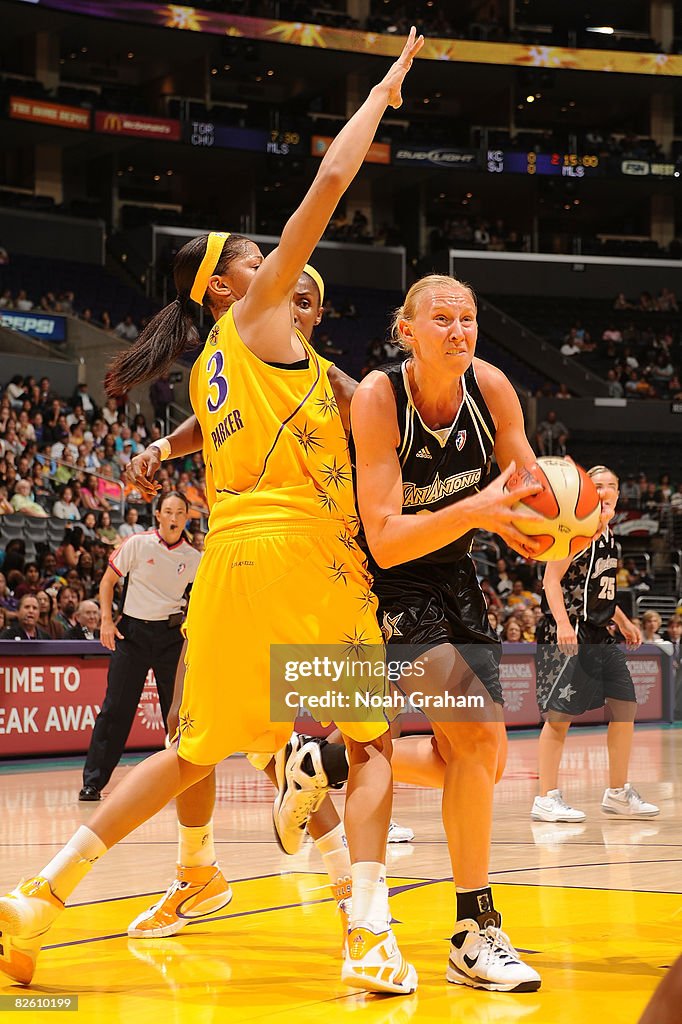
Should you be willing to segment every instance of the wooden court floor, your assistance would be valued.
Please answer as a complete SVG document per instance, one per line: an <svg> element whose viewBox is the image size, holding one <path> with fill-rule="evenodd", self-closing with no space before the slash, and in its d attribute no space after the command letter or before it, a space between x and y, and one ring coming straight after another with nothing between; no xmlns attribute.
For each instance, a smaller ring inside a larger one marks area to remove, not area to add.
<svg viewBox="0 0 682 1024"><path fill-rule="evenodd" d="M85 881L50 936L30 990L0 983L0 995L79 996L78 1024L105 1020L150 1024L213 1024L251 1021L278 1024L319 1021L370 1024L447 1021L465 1024L564 1024L597 1021L635 1024L653 989L682 949L682 729L639 728L630 776L643 795L661 805L661 817L647 821L613 821L600 814L599 804L606 777L605 732L578 729L569 736L563 779L564 796L589 815L583 825L555 825L530 822L529 811L535 789L536 735L511 736L507 775L497 790L491 874L505 930L543 976L542 990L533 994L485 993L446 984L444 976L455 905L447 849L439 820L439 793L397 786L394 817L417 833L413 844L388 847L394 927L403 951L418 967L421 985L411 998L355 995L338 981L339 927L316 850L309 841L294 859L281 854L271 838L269 782L239 757L220 766L216 831L220 863L234 883L234 900L223 912L166 940L127 940L126 926L171 880L176 850L174 812L170 807L106 856ZM38 762L0 765L0 886L5 889L37 871L72 832L92 815L92 806L77 803L81 762ZM2 1020L50 1020L46 1012L32 1010L16 1017L0 1011Z"/></svg>

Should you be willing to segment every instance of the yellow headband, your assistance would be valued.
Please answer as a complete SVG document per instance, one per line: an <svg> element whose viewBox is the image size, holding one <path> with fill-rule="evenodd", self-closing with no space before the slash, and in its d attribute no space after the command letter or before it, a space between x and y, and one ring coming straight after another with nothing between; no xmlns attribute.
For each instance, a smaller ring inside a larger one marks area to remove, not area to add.
<svg viewBox="0 0 682 1024"><path fill-rule="evenodd" d="M309 264L306 264L303 272L310 276L318 287L320 298L320 304L322 307L324 300L324 282L322 277L316 269Z"/></svg>
<svg viewBox="0 0 682 1024"><path fill-rule="evenodd" d="M195 277L190 293L190 298L201 306L210 278L213 274L221 256L225 240L230 236L230 232L211 232L208 237L206 251Z"/></svg>

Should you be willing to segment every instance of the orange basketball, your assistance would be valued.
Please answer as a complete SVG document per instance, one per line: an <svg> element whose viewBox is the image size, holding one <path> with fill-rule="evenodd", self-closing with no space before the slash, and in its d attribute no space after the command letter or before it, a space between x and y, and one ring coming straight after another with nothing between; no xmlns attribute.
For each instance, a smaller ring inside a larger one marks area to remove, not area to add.
<svg viewBox="0 0 682 1024"><path fill-rule="evenodd" d="M542 490L518 503L514 508L527 508L544 517L542 523L533 524L520 519L514 523L520 531L541 541L543 546L540 552L534 556L539 561L560 560L579 553L588 546L599 525L601 508L600 501L594 484L583 468L564 458L552 457L542 457L530 466L524 467L510 477L507 486L508 492L536 481L542 485Z"/></svg>

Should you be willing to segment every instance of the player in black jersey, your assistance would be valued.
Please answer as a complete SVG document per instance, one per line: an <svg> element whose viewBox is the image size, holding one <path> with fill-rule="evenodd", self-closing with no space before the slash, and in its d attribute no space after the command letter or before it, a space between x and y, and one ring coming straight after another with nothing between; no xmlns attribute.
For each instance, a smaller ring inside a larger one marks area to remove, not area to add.
<svg viewBox="0 0 682 1024"><path fill-rule="evenodd" d="M643 800L627 780L637 704L633 682L622 650L606 626L613 620L631 650L641 644L641 631L616 604L617 546L607 524L614 516L619 490L618 477L603 465L589 470L602 503L602 532L583 553L572 559L547 563L544 577L543 618L537 633L536 673L538 706L546 717L539 743L539 774L540 796L535 798L530 817L545 821L583 821L585 813L566 804L558 787L558 774L564 743L573 717L608 703L613 718L608 727L609 783L602 800L602 811L615 817L651 817L659 813L658 807Z"/></svg>
<svg viewBox="0 0 682 1024"><path fill-rule="evenodd" d="M538 548L516 527L511 507L523 492L507 494L504 486L514 466L530 465L535 459L526 437L521 408L513 387L501 371L474 357L477 334L477 306L471 288L450 277L432 275L414 284L394 318L394 335L410 355L402 364L375 371L362 381L351 402L351 422L356 451L357 493L379 605L379 621L388 644L411 645L426 665L427 680L419 679L419 689L430 694L481 691L487 696L485 713L476 720L455 719L456 711L432 716L434 756L444 762L443 818L457 889L457 913L447 973L448 981L491 990L532 991L541 986L539 974L522 962L501 928L488 879L494 784L503 767L506 749L499 675L499 641L488 625L485 600L469 553L476 527L494 531L518 551L531 556ZM490 484L492 453L504 471ZM400 686L409 693L409 685L403 677Z"/></svg>

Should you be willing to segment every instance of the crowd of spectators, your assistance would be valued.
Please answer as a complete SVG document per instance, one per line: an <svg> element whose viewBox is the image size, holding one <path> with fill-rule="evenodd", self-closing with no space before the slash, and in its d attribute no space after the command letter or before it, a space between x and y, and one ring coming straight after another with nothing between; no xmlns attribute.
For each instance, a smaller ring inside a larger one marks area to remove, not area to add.
<svg viewBox="0 0 682 1024"><path fill-rule="evenodd" d="M488 251L508 251L525 252L529 251L529 237L510 227L500 218L494 220L483 218L479 219L465 216L460 216L445 219L432 229L429 236L429 248L433 253L452 248L470 249Z"/></svg>
<svg viewBox="0 0 682 1024"><path fill-rule="evenodd" d="M131 458L164 432L157 421L149 425L141 413L128 422L125 411L111 398L100 410L82 383L68 401L54 394L50 380L15 376L6 386L0 402L0 532L4 522L35 522L28 550L26 533L0 541L0 626L15 626L21 617L20 604L27 595L38 600L39 614L33 622L35 609L30 601L24 610L24 632L39 628L53 638L61 638L77 627L92 631L93 603L111 551L129 537L151 525L151 508L122 476ZM190 504L189 528L193 545L201 551L207 512L204 468L200 453L186 459L165 463L158 475L161 493L176 490L185 494Z"/></svg>
<svg viewBox="0 0 682 1024"><path fill-rule="evenodd" d="M635 303L621 293L616 298L612 307L619 315L617 323L615 318L596 336L579 320L575 321L564 336L560 351L564 356L584 360L586 365L594 369L607 379L609 396L615 398L682 400L681 362L682 356L680 340L672 326L661 320L661 315L670 316L679 312L676 295L664 286L656 297L644 290ZM628 310L652 315L650 319L638 317L637 321L624 322L622 314Z"/></svg>
<svg viewBox="0 0 682 1024"><path fill-rule="evenodd" d="M0 295L0 311L33 312L77 317L84 321L111 333L116 337L133 342L137 339L140 329L145 325L143 321L136 325L131 314L127 314L114 326L110 313L105 309L95 314L91 308L78 306L74 291L54 292L48 291L36 300L27 294L26 289L18 289L14 295L10 289L4 289Z"/></svg>

